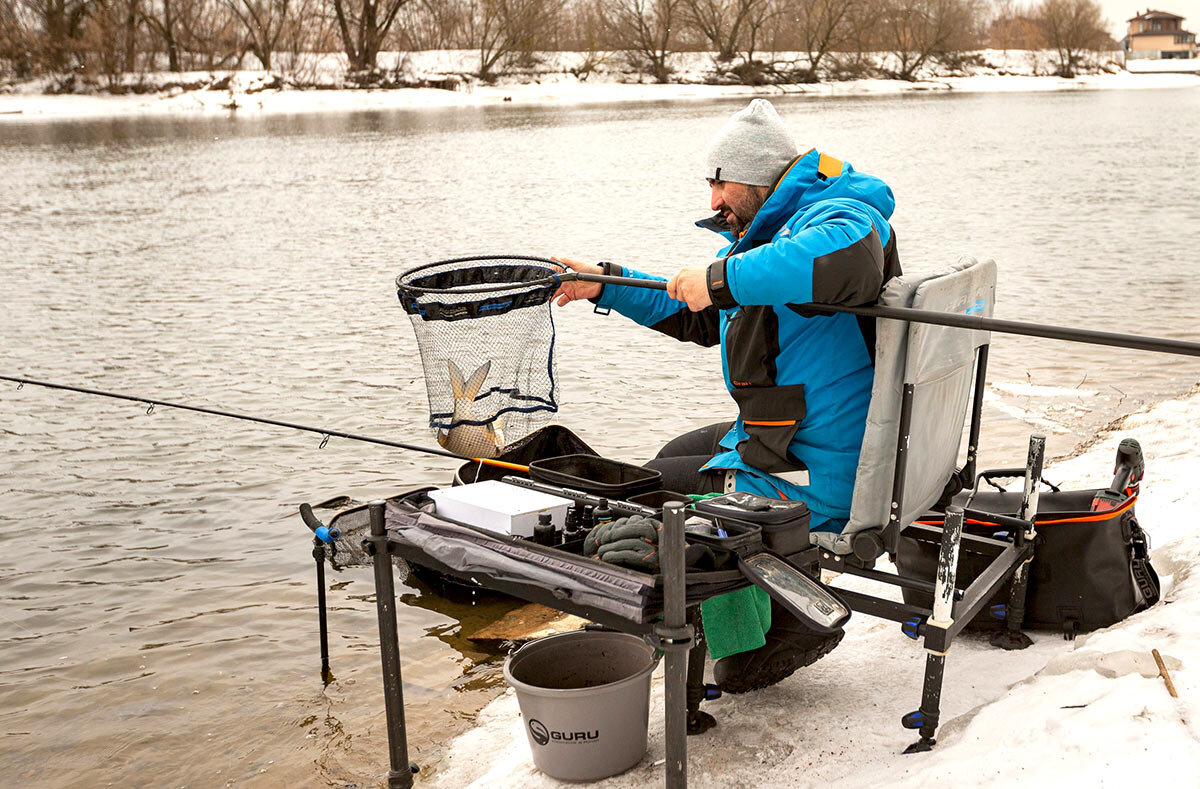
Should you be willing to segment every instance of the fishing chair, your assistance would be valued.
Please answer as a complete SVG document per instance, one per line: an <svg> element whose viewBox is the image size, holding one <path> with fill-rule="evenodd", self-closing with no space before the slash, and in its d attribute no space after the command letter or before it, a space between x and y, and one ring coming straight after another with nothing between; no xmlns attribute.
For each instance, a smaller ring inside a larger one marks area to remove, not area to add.
<svg viewBox="0 0 1200 789"><path fill-rule="evenodd" d="M935 742L944 660L952 640L1006 582L1013 581L1008 605L992 612L1008 622L997 645L1016 649L1031 643L1020 631L1028 566L1033 553L1032 526L1040 480L1044 437L1032 436L1026 470L1025 497L1017 518L948 506L953 495L974 484L990 332L882 319L876 321L876 370L848 525L841 534L813 533L822 567L934 595L932 610L848 590L837 589L853 610L902 623L902 631L913 640L922 640L928 653L921 707L903 717L903 726L920 730L921 739L908 752L928 750ZM995 300L996 263L965 258L938 274L899 277L889 281L878 303L883 306L990 317ZM942 544L936 578L915 578L873 570L875 561L885 553L895 557L901 532L919 529ZM988 568L964 590L954 587L960 541L992 557ZM961 534L964 516L983 516L1010 529L1012 541ZM945 526L924 526L913 522L932 509L946 513ZM970 424L964 465L957 466L968 416Z"/></svg>

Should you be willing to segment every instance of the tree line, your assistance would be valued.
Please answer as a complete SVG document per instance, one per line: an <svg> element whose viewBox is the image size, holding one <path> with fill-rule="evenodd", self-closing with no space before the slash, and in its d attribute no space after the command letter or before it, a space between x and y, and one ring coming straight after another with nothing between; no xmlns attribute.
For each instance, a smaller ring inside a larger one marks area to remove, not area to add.
<svg viewBox="0 0 1200 789"><path fill-rule="evenodd" d="M676 52L714 52L713 80L753 84L799 82L874 76L910 80L934 62L953 69L970 63L971 54L983 48L1054 50L1058 74L1073 77L1088 52L1115 48L1096 0L1036 0L1029 6L1013 0L0 0L0 70L10 80L43 76L107 80L111 88L128 81L128 76L163 70L174 72L256 68L286 76L298 84L316 82L321 53L336 53L347 83L377 84L387 79L379 55L386 51L461 50L471 51L472 76L485 80L536 65L540 53L558 51L581 53L572 69L581 80L603 65L618 62L630 71L661 82L671 81Z"/></svg>

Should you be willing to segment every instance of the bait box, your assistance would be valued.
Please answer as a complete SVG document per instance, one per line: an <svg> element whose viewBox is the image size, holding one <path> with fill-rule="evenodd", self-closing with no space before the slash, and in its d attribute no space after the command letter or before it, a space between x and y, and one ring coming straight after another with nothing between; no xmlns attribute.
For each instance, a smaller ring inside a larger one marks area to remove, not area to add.
<svg viewBox="0 0 1200 789"><path fill-rule="evenodd" d="M635 465L590 455L574 454L535 460L529 463L530 475L535 481L573 488L595 495L616 499L625 500L634 495L662 488L661 472Z"/></svg>
<svg viewBox="0 0 1200 789"><path fill-rule="evenodd" d="M427 494L435 502L437 515L497 533L531 539L540 513L550 513L555 530L561 532L564 527L567 509L574 502L565 498L496 481L491 480L431 491Z"/></svg>

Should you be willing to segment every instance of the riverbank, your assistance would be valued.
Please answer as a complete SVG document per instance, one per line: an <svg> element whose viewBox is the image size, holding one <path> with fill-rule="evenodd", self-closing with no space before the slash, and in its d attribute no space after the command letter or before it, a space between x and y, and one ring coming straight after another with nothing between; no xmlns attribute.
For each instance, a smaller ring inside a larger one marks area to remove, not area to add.
<svg viewBox="0 0 1200 789"><path fill-rule="evenodd" d="M1113 59L1097 55L1087 66L1087 72L1069 80L1052 75L1052 58L1047 52L983 51L952 68L935 63L923 68L914 81L878 78L830 79L815 84L727 85L710 53L682 53L675 56L672 83L659 84L607 60L587 67L586 53L542 53L536 65L484 83L470 75L474 53L450 52L392 53L383 58L385 75L392 84L443 86L437 87L346 88L335 56L304 66L304 81L260 71L157 73L129 76L103 90L95 86L77 85L68 93L46 92L62 89L43 81L10 86L0 96L0 122L26 122L32 120L141 116L250 115L488 106L501 104L548 105L707 99L744 96L801 95L815 98L938 92L980 93L1200 87L1200 75L1180 73L1133 74L1122 69Z"/></svg>
<svg viewBox="0 0 1200 789"><path fill-rule="evenodd" d="M1035 646L1021 652L1003 652L972 636L958 639L948 661L939 743L933 752L916 757L899 753L915 736L898 727L900 715L918 706L924 654L891 623L856 614L841 645L830 656L770 689L707 703L719 726L707 734L689 738L689 784L694 787L917 786L931 781L991 786L1021 783L1120 786L1140 782L1158 786L1191 785L1200 755L1200 676L1193 664L1200 647L1200 535L1193 526L1200 499L1194 485L1200 466L1192 435L1200 406L1200 387L1122 419L1074 457L1049 465L1046 474L1058 484L1084 487L1098 484L1111 467L1115 445L1125 436L1138 437L1146 451L1147 471L1138 508L1140 521L1154 540L1153 562L1162 579L1162 603L1117 625L1068 642L1053 633L1034 634ZM534 769L514 696L510 692L481 712L478 727L448 745L449 763L436 775L435 787L560 786ZM663 770L662 687L660 675L653 682L648 754L636 768L595 786L626 787L660 784ZM1149 650L1158 648L1168 666L1180 698L1170 698ZM834 585L867 589L843 577ZM1169 757L1149 760L1152 751Z"/></svg>

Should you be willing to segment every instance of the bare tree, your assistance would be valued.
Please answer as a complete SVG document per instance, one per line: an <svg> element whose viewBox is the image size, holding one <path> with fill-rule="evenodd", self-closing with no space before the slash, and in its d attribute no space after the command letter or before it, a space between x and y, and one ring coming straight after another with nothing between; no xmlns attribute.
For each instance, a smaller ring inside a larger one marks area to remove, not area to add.
<svg viewBox="0 0 1200 789"><path fill-rule="evenodd" d="M492 79L497 66L518 53L531 54L535 46L554 25L561 6L561 0L472 0L467 18L467 34L472 46L479 52L479 76L484 79Z"/></svg>
<svg viewBox="0 0 1200 789"><path fill-rule="evenodd" d="M684 6L686 22L700 32L710 44L719 61L728 62L737 55L740 43L746 35L755 35L765 20L768 0L685 0Z"/></svg>
<svg viewBox="0 0 1200 789"><path fill-rule="evenodd" d="M347 56L352 73L376 69L378 54L386 37L400 10L409 0L331 0L342 43L342 48Z"/></svg>
<svg viewBox="0 0 1200 789"><path fill-rule="evenodd" d="M1102 47L1108 37L1100 6L1095 0L1043 0L1035 15L1048 44L1057 54L1060 76L1070 78L1075 76L1084 52Z"/></svg>
<svg viewBox="0 0 1200 789"><path fill-rule="evenodd" d="M953 50L955 41L960 41L972 35L977 25L975 9L970 0L887 0L882 8L880 30L882 48L892 56L892 65L883 67L884 73L892 78L912 81L916 79L917 72L932 58Z"/></svg>
<svg viewBox="0 0 1200 789"><path fill-rule="evenodd" d="M852 20L862 15L865 4L862 0L783 0L780 13L797 48L806 54L807 66L799 76L802 81L815 82L819 80L819 70L828 53L850 46L853 31Z"/></svg>
<svg viewBox="0 0 1200 789"><path fill-rule="evenodd" d="M291 0L226 0L227 6L243 27L247 49L259 60L265 70L270 71L272 67L272 52L276 50L282 39L285 28L290 23Z"/></svg>
<svg viewBox="0 0 1200 789"><path fill-rule="evenodd" d="M36 57L37 40L36 21L28 6L21 0L0 0L0 60L7 63L12 76L22 79L32 76L39 66Z"/></svg>
<svg viewBox="0 0 1200 789"><path fill-rule="evenodd" d="M611 0L609 20L613 33L635 67L648 71L655 80L662 83L667 82L671 73L671 68L667 62L675 43L675 32L672 27L681 21L683 0Z"/></svg>

